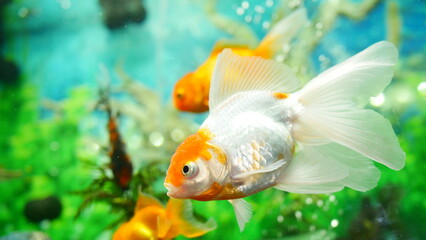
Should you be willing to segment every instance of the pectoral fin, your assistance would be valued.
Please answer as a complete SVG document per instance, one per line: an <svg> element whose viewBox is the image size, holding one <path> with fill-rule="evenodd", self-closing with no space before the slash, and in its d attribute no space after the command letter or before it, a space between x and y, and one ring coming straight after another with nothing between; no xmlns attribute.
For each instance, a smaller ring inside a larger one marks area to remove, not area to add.
<svg viewBox="0 0 426 240"><path fill-rule="evenodd" d="M273 171L283 166L286 162L284 159L282 159L268 165L263 168L255 170L242 173L238 174L233 177L235 179L240 178L244 178L251 175L256 174L262 173L269 172Z"/></svg>
<svg viewBox="0 0 426 240"><path fill-rule="evenodd" d="M160 201L147 193L139 192L139 196L134 211L137 212L142 209L149 206L154 206L163 207Z"/></svg>

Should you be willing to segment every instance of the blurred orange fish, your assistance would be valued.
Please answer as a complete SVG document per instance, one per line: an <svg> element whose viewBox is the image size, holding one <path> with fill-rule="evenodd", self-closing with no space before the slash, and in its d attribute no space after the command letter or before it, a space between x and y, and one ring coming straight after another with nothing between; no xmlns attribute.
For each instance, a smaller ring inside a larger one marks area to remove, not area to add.
<svg viewBox="0 0 426 240"><path fill-rule="evenodd" d="M208 104L209 98L210 83L214 67L215 67L218 55L224 48L231 48L234 53L241 56L258 56L269 59L273 58L275 54L279 52L285 45L289 43L299 30L307 21L306 11L303 7L282 20L274 26L257 47L256 49L251 49L247 46L231 44L216 44L207 60L193 72L188 73L176 83L173 92L173 99L175 107L181 111L199 113L204 112L209 110Z"/></svg>
<svg viewBox="0 0 426 240"><path fill-rule="evenodd" d="M134 215L131 220L121 225L113 235L113 240L125 240L129 239L136 240L143 240L147 239L151 240L162 239L162 240L175 238L179 235L183 235L188 238L198 237L216 228L216 224L214 220L210 218L205 224L201 223L194 218L192 214L192 205L190 200L170 199L167 204L166 209L156 198L144 193L140 193L138 201L135 208Z"/></svg>

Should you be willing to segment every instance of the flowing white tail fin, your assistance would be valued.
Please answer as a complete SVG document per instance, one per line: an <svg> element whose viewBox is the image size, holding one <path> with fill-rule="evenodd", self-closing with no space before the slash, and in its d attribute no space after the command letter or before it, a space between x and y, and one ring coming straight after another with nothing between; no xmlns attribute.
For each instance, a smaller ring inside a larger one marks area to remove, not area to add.
<svg viewBox="0 0 426 240"><path fill-rule="evenodd" d="M369 159L379 162L395 170L401 169L405 162L405 154L401 147L389 121L376 112L362 108L370 97L379 94L391 81L393 74L393 68L397 61L397 50L393 45L387 42L379 42L342 63L335 66L322 73L310 81L299 91L292 95L293 99L300 103L299 113L294 121L293 135L302 148L284 172L277 188L291 192L310 193L333 192L347 186L361 191L365 191L375 186L379 178L379 173Z"/></svg>

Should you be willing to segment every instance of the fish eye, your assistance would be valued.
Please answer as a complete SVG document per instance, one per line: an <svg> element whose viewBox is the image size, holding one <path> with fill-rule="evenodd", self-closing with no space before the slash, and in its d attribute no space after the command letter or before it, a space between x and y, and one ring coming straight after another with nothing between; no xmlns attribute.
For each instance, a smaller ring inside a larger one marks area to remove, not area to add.
<svg viewBox="0 0 426 240"><path fill-rule="evenodd" d="M193 162L188 162L190 163L185 164L182 169L182 174L186 177L188 177L192 175L195 171L196 166L195 165Z"/></svg>
<svg viewBox="0 0 426 240"><path fill-rule="evenodd" d="M176 96L178 99L183 99L184 96L183 93L177 93Z"/></svg>
<svg viewBox="0 0 426 240"><path fill-rule="evenodd" d="M185 95L184 94L184 89L180 88L179 87L176 91L176 98L181 100L183 99Z"/></svg>

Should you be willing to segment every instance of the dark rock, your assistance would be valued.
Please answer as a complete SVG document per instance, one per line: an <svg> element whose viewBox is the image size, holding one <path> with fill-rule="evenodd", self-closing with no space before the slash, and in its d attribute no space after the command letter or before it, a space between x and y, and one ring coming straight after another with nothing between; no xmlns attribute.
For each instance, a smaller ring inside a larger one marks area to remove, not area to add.
<svg viewBox="0 0 426 240"><path fill-rule="evenodd" d="M129 23L141 23L145 20L146 16L146 10L141 0L99 0L101 6L103 10L104 23L110 30L117 29L124 27Z"/></svg>
<svg viewBox="0 0 426 240"><path fill-rule="evenodd" d="M50 196L42 199L35 199L28 202L25 206L24 214L29 221L33 222L38 223L44 220L52 220L57 218L61 215L62 205L58 197L54 196Z"/></svg>
<svg viewBox="0 0 426 240"><path fill-rule="evenodd" d="M13 62L2 58L0 58L0 83L7 85L17 85L19 82L20 74L20 70L16 63Z"/></svg>

